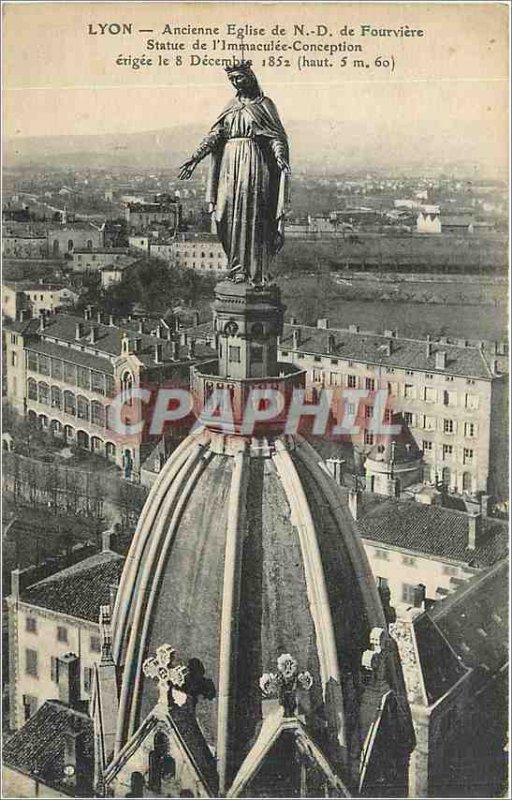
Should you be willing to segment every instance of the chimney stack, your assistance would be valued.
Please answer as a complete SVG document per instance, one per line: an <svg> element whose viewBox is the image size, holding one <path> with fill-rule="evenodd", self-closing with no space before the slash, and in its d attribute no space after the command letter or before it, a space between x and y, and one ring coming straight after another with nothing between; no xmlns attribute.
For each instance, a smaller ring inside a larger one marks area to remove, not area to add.
<svg viewBox="0 0 512 800"><path fill-rule="evenodd" d="M299 348L300 344L300 330L298 329L294 329L292 334L293 338L293 347L296 351Z"/></svg>
<svg viewBox="0 0 512 800"><path fill-rule="evenodd" d="M40 312L39 321L39 329L40 331L44 331L47 326L47 321L46 316L44 311L43 310Z"/></svg>
<svg viewBox="0 0 512 800"><path fill-rule="evenodd" d="M76 325L75 335L75 339L77 340L81 339L84 335L84 324L81 322L77 322Z"/></svg>
<svg viewBox="0 0 512 800"><path fill-rule="evenodd" d="M432 343L430 340L430 338L428 338L426 344L426 353L427 357L428 357L432 356L433 352L433 348Z"/></svg>
<svg viewBox="0 0 512 800"><path fill-rule="evenodd" d="M115 551L118 545L119 533L114 524L112 527L102 532L102 552Z"/></svg>
<svg viewBox="0 0 512 800"><path fill-rule="evenodd" d="M392 355L392 342L393 341L389 340L385 342L385 349L384 351L386 356L388 357Z"/></svg>
<svg viewBox="0 0 512 800"><path fill-rule="evenodd" d="M192 339L188 343L188 355L191 360L195 357L195 343Z"/></svg>
<svg viewBox="0 0 512 800"><path fill-rule="evenodd" d="M92 317L93 309L91 305L89 305L85 308L84 312L84 316L85 320L90 321L92 320Z"/></svg>
<svg viewBox="0 0 512 800"><path fill-rule="evenodd" d="M97 313L96 318L97 316L97 321L99 324L103 324L103 313L100 309Z"/></svg>
<svg viewBox="0 0 512 800"><path fill-rule="evenodd" d="M361 330L360 329L359 325L354 324L350 324L349 327L349 332L352 333L357 333Z"/></svg>
<svg viewBox="0 0 512 800"><path fill-rule="evenodd" d="M420 583L414 587L413 593L414 599L413 604L415 608L424 608L425 601L426 597L426 589L425 585Z"/></svg>
<svg viewBox="0 0 512 800"><path fill-rule="evenodd" d="M133 352L136 353L140 352L142 343L142 339L139 337L135 337L133 341Z"/></svg>
<svg viewBox="0 0 512 800"><path fill-rule="evenodd" d="M354 520L356 521L360 515L362 508L362 494L360 490L351 490L349 493L348 503L350 512Z"/></svg>
<svg viewBox="0 0 512 800"><path fill-rule="evenodd" d="M293 317L290 317L290 324L293 325L297 325L297 318L295 316L291 316Z"/></svg>
<svg viewBox="0 0 512 800"><path fill-rule="evenodd" d="M188 343L188 337L187 333L183 331L183 332L180 333L180 344L183 345L187 345Z"/></svg>
<svg viewBox="0 0 512 800"><path fill-rule="evenodd" d="M171 341L171 357L173 361L175 361L179 360L179 343L176 341Z"/></svg>
<svg viewBox="0 0 512 800"><path fill-rule="evenodd" d="M321 318L317 320L317 328L320 329L327 329L329 328L328 319L326 318Z"/></svg>
<svg viewBox="0 0 512 800"><path fill-rule="evenodd" d="M481 544L482 536L482 516L480 512L470 512L468 515L468 536L467 547L469 550L473 550Z"/></svg>
<svg viewBox="0 0 512 800"><path fill-rule="evenodd" d="M435 354L435 369L442 370L446 368L446 352L438 350Z"/></svg>
<svg viewBox="0 0 512 800"><path fill-rule="evenodd" d="M113 314L109 314L109 326L115 326L114 316Z"/></svg>
<svg viewBox="0 0 512 800"><path fill-rule="evenodd" d="M200 315L198 311L195 311L193 314L193 324L194 326L198 326L200 321Z"/></svg>
<svg viewBox="0 0 512 800"><path fill-rule="evenodd" d="M142 334L144 333L144 322L142 319L138 321L138 332Z"/></svg>
<svg viewBox="0 0 512 800"><path fill-rule="evenodd" d="M58 677L59 699L62 703L74 709L80 701L80 659L72 653L68 653L58 658Z"/></svg>
<svg viewBox="0 0 512 800"><path fill-rule="evenodd" d="M154 363L159 364L163 363L163 345L161 342L157 342L154 346Z"/></svg>
<svg viewBox="0 0 512 800"><path fill-rule="evenodd" d="M334 335L330 334L328 337L328 353L331 354L335 353L336 348L335 337Z"/></svg>
<svg viewBox="0 0 512 800"><path fill-rule="evenodd" d="M90 342L94 344L98 341L99 337L99 329L94 325L92 325L90 331L89 338Z"/></svg>

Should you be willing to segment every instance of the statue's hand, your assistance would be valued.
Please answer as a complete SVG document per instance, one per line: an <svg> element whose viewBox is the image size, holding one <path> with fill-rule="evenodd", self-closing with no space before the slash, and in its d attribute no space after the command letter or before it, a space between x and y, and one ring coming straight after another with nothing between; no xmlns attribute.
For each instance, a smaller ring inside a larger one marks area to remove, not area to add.
<svg viewBox="0 0 512 800"><path fill-rule="evenodd" d="M190 179L197 165L197 163L194 159L190 159L182 164L179 172L177 177L181 180L186 180Z"/></svg>
<svg viewBox="0 0 512 800"><path fill-rule="evenodd" d="M277 156L276 161L278 166L280 170L288 174L291 172L290 167L286 160L282 157L281 156Z"/></svg>

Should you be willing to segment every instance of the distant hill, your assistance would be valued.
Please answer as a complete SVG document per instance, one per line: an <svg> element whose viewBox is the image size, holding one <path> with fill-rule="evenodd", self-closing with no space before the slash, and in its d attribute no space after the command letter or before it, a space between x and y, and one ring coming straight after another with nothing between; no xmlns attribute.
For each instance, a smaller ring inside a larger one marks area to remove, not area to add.
<svg viewBox="0 0 512 800"><path fill-rule="evenodd" d="M203 125L176 126L149 132L68 136L32 137L4 140L4 166L9 167L29 167L35 165L100 168L131 166L145 168L174 168L186 158L207 132L207 122ZM431 166L447 169L461 168L474 169L473 156L469 141L464 155L464 164L447 164L442 162L439 151L428 131L414 139L406 140L387 131L361 130L360 126L347 122L309 121L288 124L287 128L291 146L293 168L319 170L327 172L355 169L418 168L422 171Z"/></svg>

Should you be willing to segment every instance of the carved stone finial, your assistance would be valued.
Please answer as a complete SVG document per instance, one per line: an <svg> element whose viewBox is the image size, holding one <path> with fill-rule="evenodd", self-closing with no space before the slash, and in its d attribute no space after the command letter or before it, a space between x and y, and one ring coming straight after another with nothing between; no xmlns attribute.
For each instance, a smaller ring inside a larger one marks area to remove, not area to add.
<svg viewBox="0 0 512 800"><path fill-rule="evenodd" d="M314 679L308 671L298 672L297 660L290 654L281 654L277 660L277 673L264 673L261 677L259 682L261 691L266 698L277 697L284 710L285 716L294 716L297 709L297 691L310 691Z"/></svg>
<svg viewBox="0 0 512 800"><path fill-rule="evenodd" d="M375 627L370 631L369 641L370 647L362 653L362 665L363 669L372 674L375 679L380 679L384 663L383 657L386 646L387 638L387 634L385 629L380 627Z"/></svg>
<svg viewBox="0 0 512 800"><path fill-rule="evenodd" d="M159 692L159 703L163 705L167 705L169 701L169 694L177 705L184 705L187 697L183 689L188 673L188 667L182 664L175 663L176 655L175 650L168 644L162 644L156 651L156 655L147 659L143 664L143 672L146 677L158 680Z"/></svg>

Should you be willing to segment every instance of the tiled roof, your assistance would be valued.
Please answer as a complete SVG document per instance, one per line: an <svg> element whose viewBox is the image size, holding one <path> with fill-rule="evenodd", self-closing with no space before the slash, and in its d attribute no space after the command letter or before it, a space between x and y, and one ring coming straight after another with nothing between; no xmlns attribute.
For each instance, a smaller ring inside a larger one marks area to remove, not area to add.
<svg viewBox="0 0 512 800"><path fill-rule="evenodd" d="M113 375L114 370L112 362L107 358L103 356L96 356L92 354L73 349L51 342L41 340L39 341L32 341L27 345L27 349L39 353L68 361L81 366L90 368Z"/></svg>
<svg viewBox="0 0 512 800"><path fill-rule="evenodd" d="M117 583L120 577L124 562L123 557L113 552L107 551L92 556L24 589L21 593L22 602L93 622L98 622L100 606L110 603L110 586Z"/></svg>
<svg viewBox="0 0 512 800"><path fill-rule="evenodd" d="M31 775L37 774L38 778L42 783L59 789L66 794L74 795L74 787L65 785L64 778L66 734L69 732L79 736L82 752L84 777L89 785L82 786L82 796L92 795L93 767L93 722L86 714L72 709L55 700L47 700L14 736L4 743L3 754L4 764L23 773Z"/></svg>
<svg viewBox="0 0 512 800"><path fill-rule="evenodd" d="M414 628L419 660L422 672L425 689L429 705L434 703L450 689L467 671L463 664L428 614L422 614L414 622Z"/></svg>
<svg viewBox="0 0 512 800"><path fill-rule="evenodd" d="M470 582L460 587L457 591L435 606L430 613L431 619L449 642L457 654L468 667L484 666L493 671L501 668L508 661L508 609L509 583L508 578L509 566L508 559L503 559L493 567L480 574Z"/></svg>
<svg viewBox="0 0 512 800"><path fill-rule="evenodd" d="M94 320L88 321L82 317L68 314L56 314L47 317L47 323L38 346L30 344L30 348L53 355L102 370L109 371L107 357L119 357L121 353L121 341L125 333L141 340L140 350L136 354L137 358L147 366L156 366L154 362L154 347L156 343L162 344L162 356L165 363L173 363L171 355L171 342L166 339L161 339L147 333L140 333L133 329L133 323L111 326ZM195 361L212 358L214 351L208 346L199 346L193 359L189 358L187 346L183 345L179 347L179 361ZM48 338L83 345L102 354L97 356L45 340ZM92 326L97 329L97 341L93 344L87 340ZM76 340L76 326L79 322L83 325L84 336Z"/></svg>
<svg viewBox="0 0 512 800"><path fill-rule="evenodd" d="M364 495L361 516L358 520L358 526L363 538L381 544L417 552L435 557L458 561L477 567L491 566L508 554L508 528L506 523L490 518L482 518L480 522L482 531L481 542L474 550L468 549L468 517L465 513L434 505L427 505L414 501L400 501L388 498L385 499Z"/></svg>
<svg viewBox="0 0 512 800"><path fill-rule="evenodd" d="M392 337L392 353L388 357L385 348L390 339L382 334L362 331L358 333L336 328L322 329L301 325L284 324L284 333L280 341L281 349L315 354L373 364L435 373L459 375L467 377L490 379L492 375L484 354L477 346L462 347L452 343L431 342L431 355L427 355L427 341L398 337ZM436 369L436 350L446 353L446 369ZM294 349L292 333L294 329L300 331L300 345ZM328 345L329 337L334 337L334 346L331 352Z"/></svg>

